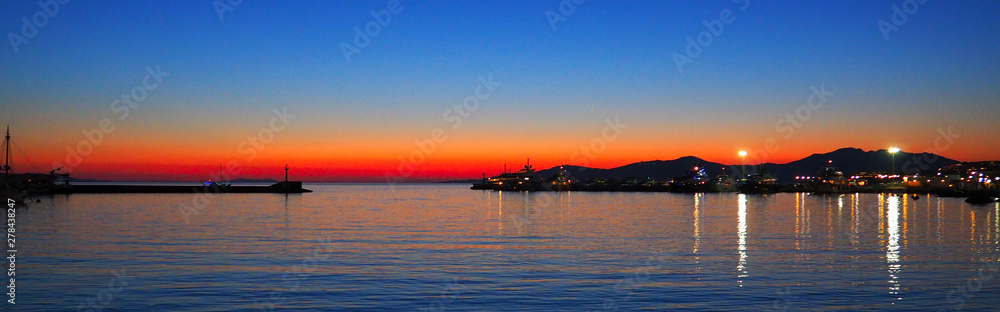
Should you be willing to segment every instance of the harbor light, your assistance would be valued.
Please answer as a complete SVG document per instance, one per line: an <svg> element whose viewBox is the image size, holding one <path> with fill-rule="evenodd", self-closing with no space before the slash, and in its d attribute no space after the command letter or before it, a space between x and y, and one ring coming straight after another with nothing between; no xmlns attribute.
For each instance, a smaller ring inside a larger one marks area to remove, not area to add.
<svg viewBox="0 0 1000 312"><path fill-rule="evenodd" d="M892 162L891 161L892 166L892 170L891 170L893 175L895 174L895 170L894 159L895 153L899 152L900 150L900 148L896 147L890 147L888 150L891 156Z"/></svg>
<svg viewBox="0 0 1000 312"><path fill-rule="evenodd" d="M740 150L738 153L739 156L741 156L742 162L742 174L745 178L746 175L745 164L745 158L748 153L744 150Z"/></svg>

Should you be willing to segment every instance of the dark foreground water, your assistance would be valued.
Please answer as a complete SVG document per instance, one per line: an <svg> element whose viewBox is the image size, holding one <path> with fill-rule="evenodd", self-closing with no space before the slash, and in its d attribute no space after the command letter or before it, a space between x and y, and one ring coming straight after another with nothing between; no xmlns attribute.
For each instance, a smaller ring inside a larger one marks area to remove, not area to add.
<svg viewBox="0 0 1000 312"><path fill-rule="evenodd" d="M833 196L790 194L747 196L736 194L604 193L532 193L473 191L462 185L310 185L317 192L303 195L233 194L199 197L189 194L87 194L50 197L17 212L16 305L4 304L4 308L20 310L162 311L335 310L551 311L668 309L673 310L995 310L1000 308L1000 218L998 205L975 207L953 198L924 197L918 200L872 194Z"/></svg>

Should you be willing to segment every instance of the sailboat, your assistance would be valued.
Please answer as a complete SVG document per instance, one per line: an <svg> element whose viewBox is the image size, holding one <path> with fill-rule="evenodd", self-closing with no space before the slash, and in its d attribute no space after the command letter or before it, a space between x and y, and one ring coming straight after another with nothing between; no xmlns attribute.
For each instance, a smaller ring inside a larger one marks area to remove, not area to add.
<svg viewBox="0 0 1000 312"><path fill-rule="evenodd" d="M16 189L10 180L10 172L12 169L10 165L11 151L10 136L9 125L6 130L6 134L2 146L4 150L4 165L1 169L4 171L3 178L3 193L8 203L12 202L19 204L23 204L27 195L26 190Z"/></svg>

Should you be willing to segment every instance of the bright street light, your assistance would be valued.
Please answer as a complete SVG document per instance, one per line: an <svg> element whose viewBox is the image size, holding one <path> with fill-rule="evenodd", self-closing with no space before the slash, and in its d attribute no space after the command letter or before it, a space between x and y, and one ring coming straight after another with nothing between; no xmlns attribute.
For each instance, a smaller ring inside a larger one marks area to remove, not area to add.
<svg viewBox="0 0 1000 312"><path fill-rule="evenodd" d="M896 175L895 174L894 157L895 153L899 152L901 150L897 147L890 147L888 150L889 154L890 153L892 161L892 175Z"/></svg>
<svg viewBox="0 0 1000 312"><path fill-rule="evenodd" d="M737 153L741 156L742 160L742 172L744 178L746 176L745 165L745 158L747 154L747 152L743 150L741 150Z"/></svg>

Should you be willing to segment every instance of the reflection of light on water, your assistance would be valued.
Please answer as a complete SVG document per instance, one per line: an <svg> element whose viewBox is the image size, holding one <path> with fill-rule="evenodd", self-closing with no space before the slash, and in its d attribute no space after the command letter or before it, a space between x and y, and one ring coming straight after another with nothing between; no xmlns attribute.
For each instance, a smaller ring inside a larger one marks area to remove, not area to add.
<svg viewBox="0 0 1000 312"><path fill-rule="evenodd" d="M888 268L890 288L889 294L897 296L897 300L902 300L899 296L900 285L898 278L901 268L900 262L899 229L899 217L900 217L898 196L890 196L887 200L887 208L886 213L888 237L888 243L886 251L886 260L889 265Z"/></svg>
<svg viewBox="0 0 1000 312"><path fill-rule="evenodd" d="M692 253L697 254L699 249L700 241L700 203L699 194L696 193L694 196L694 244ZM696 262L698 259L696 256Z"/></svg>
<svg viewBox="0 0 1000 312"><path fill-rule="evenodd" d="M974 245L976 244L975 237L976 233L976 228L975 211L969 211L971 219L970 224L971 224L970 229L970 243Z"/></svg>
<svg viewBox="0 0 1000 312"><path fill-rule="evenodd" d="M838 228L842 228L842 223L843 217L842 219L843 214L844 202L843 200L845 195L841 194L838 198L838 202L837 217ZM829 233L830 231L830 246L832 246L833 240L833 235L834 229L833 231L832 221L830 227ZM831 217L831 222L832 220L832 215Z"/></svg>
<svg viewBox="0 0 1000 312"><path fill-rule="evenodd" d="M805 206L806 201L805 199L806 193L796 193L795 204L795 213L796 217L795 222L795 236L796 234L795 246L796 250L808 249L808 246L805 246L804 242L809 242L804 239L810 235L810 212Z"/></svg>
<svg viewBox="0 0 1000 312"><path fill-rule="evenodd" d="M937 200L936 211L937 215L936 220L937 221L936 228L937 241L939 245L941 244L943 235L943 213L942 209L943 203L943 199L939 197Z"/></svg>
<svg viewBox="0 0 1000 312"><path fill-rule="evenodd" d="M795 243L796 250L801 250L800 242L801 234L801 213L800 208L801 210L802 199L803 193L796 193L795 198L795 216L796 214L795 223L795 234L796 238Z"/></svg>
<svg viewBox="0 0 1000 312"><path fill-rule="evenodd" d="M503 194L503 191L498 191L498 223L499 235L503 236L503 202L502 198Z"/></svg>
<svg viewBox="0 0 1000 312"><path fill-rule="evenodd" d="M998 238L1000 225L1000 204L996 204L993 210L983 209L974 209L969 211L970 217L970 243L973 245L981 245L976 249L985 250L995 250L996 244L1000 243L1000 238ZM982 257L980 261L993 261ZM982 224L978 224L977 215Z"/></svg>
<svg viewBox="0 0 1000 312"><path fill-rule="evenodd" d="M851 242L855 247L856 250L859 243L860 219L858 208L859 210L859 197L856 193L852 195L851 214L851 218L852 222L851 227Z"/></svg>
<svg viewBox="0 0 1000 312"><path fill-rule="evenodd" d="M910 218L909 219L908 213L910 205L908 203L910 197L903 195L902 198L901 210L902 220L901 227L902 225L902 230L900 231L901 235L902 243L904 246L907 244L908 226Z"/></svg>
<svg viewBox="0 0 1000 312"><path fill-rule="evenodd" d="M746 207L747 199L745 194L739 194L738 203L738 244L739 260L737 268L740 286L742 288L742 278L749 276L746 270L747 258L746 246L747 240L747 212L746 214L747 205Z"/></svg>
<svg viewBox="0 0 1000 312"><path fill-rule="evenodd" d="M833 208L827 210L827 228L828 232L827 239L828 247L833 249L834 241L834 219ZM842 194L837 197L838 204L837 213L837 219L839 223L842 214L843 204L843 196L846 196Z"/></svg>
<svg viewBox="0 0 1000 312"><path fill-rule="evenodd" d="M804 233L804 229L806 220L804 220L805 209L804 204L804 193L796 193L795 213L796 217L795 222L795 231L796 237L795 244L796 250L800 250L803 248L802 243L802 239L806 233Z"/></svg>

